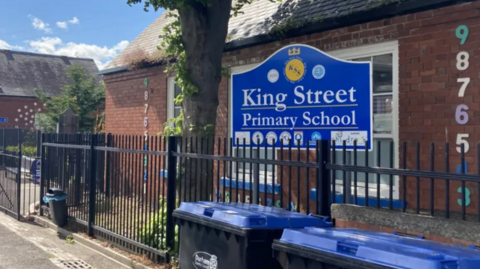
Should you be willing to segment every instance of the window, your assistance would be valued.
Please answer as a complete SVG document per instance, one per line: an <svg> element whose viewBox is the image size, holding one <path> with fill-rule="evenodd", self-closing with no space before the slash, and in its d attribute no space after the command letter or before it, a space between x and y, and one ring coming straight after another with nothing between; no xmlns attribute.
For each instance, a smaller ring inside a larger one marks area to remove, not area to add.
<svg viewBox="0 0 480 269"><path fill-rule="evenodd" d="M330 54L339 58L355 61L368 61L372 62L373 80L373 134L374 151L369 152L369 166L377 166L378 157L380 157L380 167L390 167L390 156L393 156L393 163L394 167L398 167L398 102L398 41L384 43L332 52ZM389 197L388 185L390 177L387 175L380 175L381 188L380 191L381 197L385 198ZM376 196L376 190L377 174L371 174L368 179L370 184L369 187L369 195ZM359 195L365 194L364 187L365 177L364 173L357 173L358 187L357 191ZM357 152L357 165L365 165L365 156L364 152ZM394 177L394 198L398 198L399 194L398 189L398 178ZM337 185L343 184L343 172L336 171ZM343 163L343 153L339 150L336 154L336 163ZM337 191L343 191L342 186L338 187ZM394 146L392 153L391 148L392 141ZM348 161L353 162L353 155Z"/></svg>
<svg viewBox="0 0 480 269"><path fill-rule="evenodd" d="M394 41L334 51L328 53L333 56L342 59L356 61L368 61L372 62L373 75L373 136L374 150L369 153L369 165L376 166L377 162L377 157L378 143L380 143L380 165L383 167L389 167L390 163L390 156L393 156L394 167L398 167L398 155L395 149L398 147L398 42ZM265 169L264 165L260 165L260 182L263 183L265 175L267 178L267 182L271 183L274 171L274 167L268 167ZM243 180L243 169L245 169L246 179L244 180L249 180L250 164L239 164L238 181ZM358 195L364 193L363 187L365 181L365 177L363 173L357 173L358 185ZM254 64L231 68L231 73L237 73L246 71L253 68L258 64ZM357 157L357 165L365 165L365 152L358 152ZM342 185L343 172L336 171L337 185ZM387 197L389 195L387 186L381 186L381 197ZM394 198L398 198L398 179L394 179ZM372 195L376 195L376 184L370 184L369 191ZM381 184L389 183L389 176L381 175ZM342 162L342 152L338 151L336 155L337 164ZM246 157L257 154L255 148L251 154L248 146L245 152ZM239 153L234 149L232 154L240 156L244 155L243 149L240 146ZM369 182L376 183L377 175L369 175ZM274 153L271 149L267 149L267 158L272 158ZM232 167L232 177L236 180L236 166ZM259 157L264 158L265 154L264 149L261 149ZM394 152L391 152L390 147L392 141L394 144ZM342 186L338 186L337 191L342 191ZM231 115L229 110L229 123L231 123ZM231 130L229 130L230 137L232 137Z"/></svg>
<svg viewBox="0 0 480 269"><path fill-rule="evenodd" d="M180 115L182 107L181 104L176 104L174 100L180 93L181 95L181 88L178 86L173 77L172 77L168 79L167 106L167 117L168 119L177 117Z"/></svg>

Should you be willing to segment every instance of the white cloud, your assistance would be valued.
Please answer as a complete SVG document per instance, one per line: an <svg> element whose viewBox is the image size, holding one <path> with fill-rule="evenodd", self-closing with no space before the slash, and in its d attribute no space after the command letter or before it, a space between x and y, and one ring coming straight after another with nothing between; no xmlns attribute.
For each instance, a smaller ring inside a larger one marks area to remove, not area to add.
<svg viewBox="0 0 480 269"><path fill-rule="evenodd" d="M56 22L57 27L64 29L67 29L68 27L67 22Z"/></svg>
<svg viewBox="0 0 480 269"><path fill-rule="evenodd" d="M50 27L48 23L46 23L40 19L36 17L31 16L33 15L29 15L27 16L31 19L33 28L39 30L43 31L46 33L52 33L52 29Z"/></svg>
<svg viewBox="0 0 480 269"><path fill-rule="evenodd" d="M68 29L68 24L79 24L80 22L78 18L77 17L73 17L71 20L65 21L60 21L56 23L57 27L64 29Z"/></svg>
<svg viewBox="0 0 480 269"><path fill-rule="evenodd" d="M24 50L24 48L20 46L11 45L6 42L7 41L0 40L0 49L11 50Z"/></svg>
<svg viewBox="0 0 480 269"><path fill-rule="evenodd" d="M2 40L0 40L0 49L9 49L10 47L10 45L6 42Z"/></svg>
<svg viewBox="0 0 480 269"><path fill-rule="evenodd" d="M68 21L70 24L79 24L80 22L78 18L77 17L73 17L72 19Z"/></svg>
<svg viewBox="0 0 480 269"><path fill-rule="evenodd" d="M99 68L99 69L103 69L107 63L117 56L120 52L128 46L129 42L124 40L111 47L103 46L103 47L91 44L69 42L65 44L59 37L44 37L40 39L28 42L29 46L28 50L31 51L41 53L50 54L93 59Z"/></svg>

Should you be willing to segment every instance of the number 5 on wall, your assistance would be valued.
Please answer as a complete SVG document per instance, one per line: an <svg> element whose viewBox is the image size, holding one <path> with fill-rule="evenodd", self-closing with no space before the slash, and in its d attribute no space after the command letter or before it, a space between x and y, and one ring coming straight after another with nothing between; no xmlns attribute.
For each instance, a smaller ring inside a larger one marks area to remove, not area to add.
<svg viewBox="0 0 480 269"><path fill-rule="evenodd" d="M464 144L464 150L466 154L469 150L469 144L467 140L465 139L469 138L469 134L464 134L460 133L458 134L457 135L456 144L458 145L456 148L457 152L460 153L461 153L461 144Z"/></svg>

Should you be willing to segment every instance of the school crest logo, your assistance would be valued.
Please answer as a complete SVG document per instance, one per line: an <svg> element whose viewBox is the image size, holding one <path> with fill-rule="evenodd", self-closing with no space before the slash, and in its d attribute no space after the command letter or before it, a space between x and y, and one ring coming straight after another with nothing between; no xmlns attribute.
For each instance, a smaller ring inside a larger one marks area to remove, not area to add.
<svg viewBox="0 0 480 269"><path fill-rule="evenodd" d="M303 61L299 56L301 52L301 48L293 48L288 50L288 55L293 57L289 59L286 63L284 70L284 74L287 80L291 82L291 83L295 83L300 81L304 78L306 71L306 65Z"/></svg>

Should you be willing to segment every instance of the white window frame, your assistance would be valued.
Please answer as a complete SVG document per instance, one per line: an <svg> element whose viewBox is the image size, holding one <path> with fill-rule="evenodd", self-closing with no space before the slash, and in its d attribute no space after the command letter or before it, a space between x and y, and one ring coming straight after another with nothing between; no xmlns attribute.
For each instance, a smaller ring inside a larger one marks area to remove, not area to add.
<svg viewBox="0 0 480 269"><path fill-rule="evenodd" d="M174 111L176 106L174 102L175 94L175 78L173 77L169 77L167 81L167 122L169 119L174 117ZM169 122L170 125L173 126L173 122Z"/></svg>
<svg viewBox="0 0 480 269"><path fill-rule="evenodd" d="M394 143L394 167L399 167L399 81L399 60L398 41L390 41L376 44L360 46L356 47L325 52L330 55L340 59L357 59L367 57L371 57L388 54L392 54L392 96L393 100L392 115L392 134L373 134L373 138L382 139L392 139ZM231 76L228 85L228 133L229 137L233 137L232 131L230 127L232 120L231 108L233 107L232 100ZM231 74L245 72L261 64L260 63L230 67ZM393 194L393 199L399 199L399 178L394 175ZM385 198L389 197L389 186L385 184L381 184L381 197ZM359 197L364 196L364 182L357 182L357 193ZM369 197L376 197L376 184L370 184L369 189ZM344 180L336 179L336 185L342 185ZM343 186L337 186L337 190L343 192ZM260 179L263 184L263 178L261 174ZM352 196L353 194L353 184L352 182Z"/></svg>
<svg viewBox="0 0 480 269"><path fill-rule="evenodd" d="M373 134L373 138L382 139L392 139L394 143L394 150L397 152L394 155L394 167L399 167L399 87L399 62L398 41L391 41L370 45L368 45L345 49L328 52L328 54L341 59L355 59L367 57L371 57L388 54L392 54L392 94L394 106L392 108L392 134ZM394 175L393 194L393 199L399 199L399 178ZM384 198L389 197L389 186L381 183L381 197ZM359 196L364 196L364 183L360 181L357 185L357 192ZM376 185L369 184L369 195L375 197L376 197ZM344 180L336 179L336 185L342 185ZM342 193L343 191L343 186L337 186Z"/></svg>

